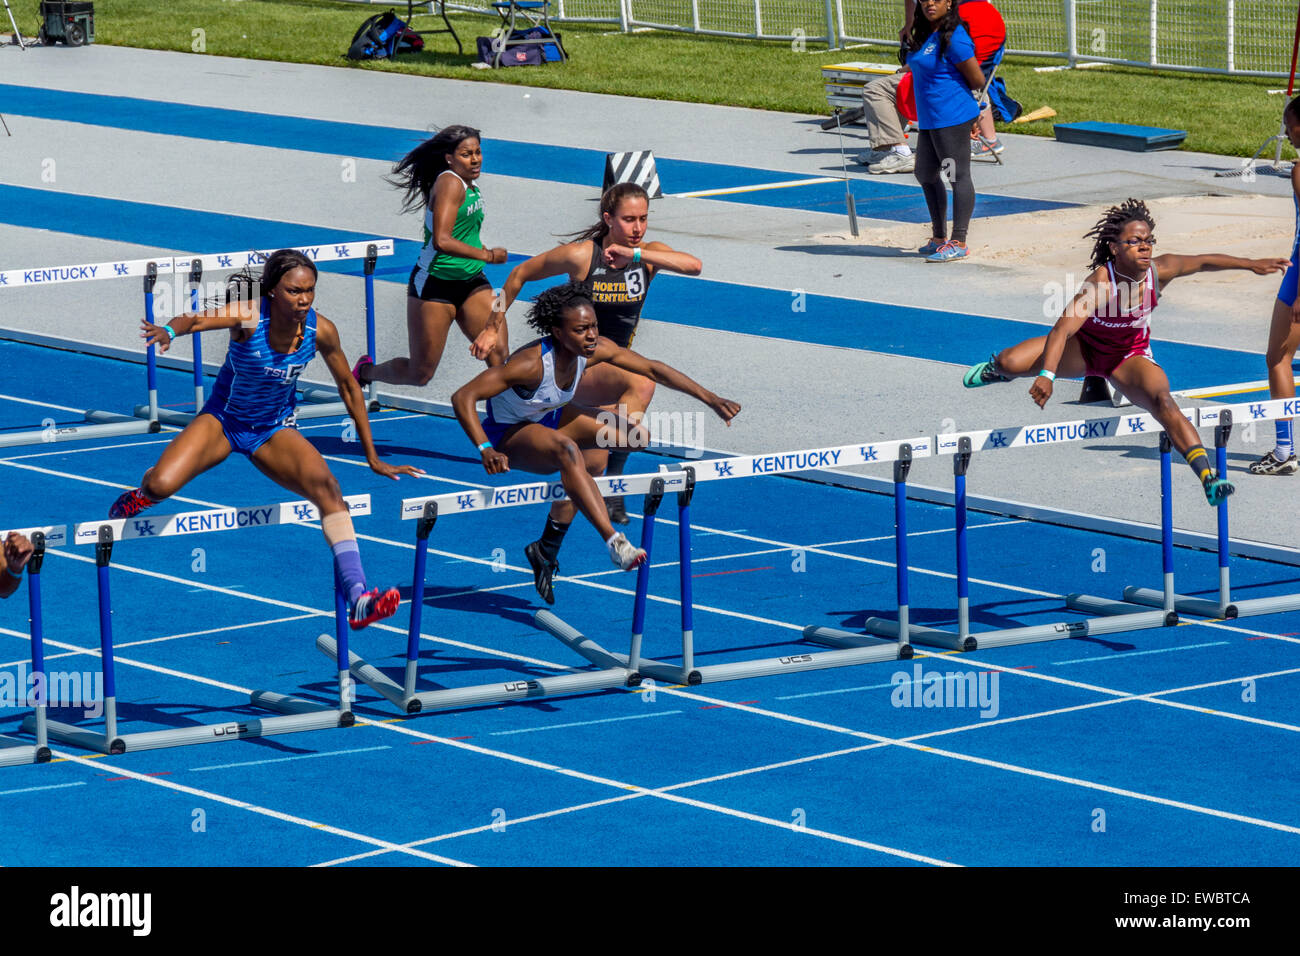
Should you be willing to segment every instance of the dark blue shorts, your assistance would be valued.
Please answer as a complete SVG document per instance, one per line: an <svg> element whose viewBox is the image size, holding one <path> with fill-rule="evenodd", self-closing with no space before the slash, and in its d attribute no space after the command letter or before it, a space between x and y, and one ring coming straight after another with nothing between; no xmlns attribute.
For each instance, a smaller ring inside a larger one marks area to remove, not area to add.
<svg viewBox="0 0 1300 956"><path fill-rule="evenodd" d="M1278 300L1282 301L1285 305L1290 306L1294 304L1297 295L1298 279L1300 275L1300 269L1294 261L1285 273L1277 295Z"/></svg>
<svg viewBox="0 0 1300 956"><path fill-rule="evenodd" d="M489 441L495 448L509 429L513 428L523 423L518 422L504 423L497 422L492 416L490 402L487 416L481 423ZM541 419L532 423L553 429L558 428L564 408L562 406L549 412Z"/></svg>
<svg viewBox="0 0 1300 956"><path fill-rule="evenodd" d="M277 432L285 428L295 427L291 420L268 426L249 426L210 401L203 408L203 413L211 415L221 423L225 435L233 450L250 457Z"/></svg>

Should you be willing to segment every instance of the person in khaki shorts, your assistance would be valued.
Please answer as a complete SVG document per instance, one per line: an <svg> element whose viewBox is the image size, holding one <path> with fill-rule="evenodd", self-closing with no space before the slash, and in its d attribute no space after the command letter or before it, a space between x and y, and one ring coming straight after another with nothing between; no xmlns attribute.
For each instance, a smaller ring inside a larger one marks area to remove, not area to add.
<svg viewBox="0 0 1300 956"><path fill-rule="evenodd" d="M914 170L914 159L904 131L907 120L899 111L897 105L898 92L905 70L881 77L867 84L863 90L863 116L861 121L866 127L870 150L858 156L858 162L867 165L870 173L906 173Z"/></svg>

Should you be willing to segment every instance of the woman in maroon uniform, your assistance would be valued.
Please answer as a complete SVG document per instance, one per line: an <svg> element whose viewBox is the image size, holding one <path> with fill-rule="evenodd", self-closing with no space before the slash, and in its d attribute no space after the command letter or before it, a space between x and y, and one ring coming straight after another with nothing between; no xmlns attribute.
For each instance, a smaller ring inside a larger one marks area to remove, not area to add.
<svg viewBox="0 0 1300 956"><path fill-rule="evenodd" d="M1051 395L1056 374L1077 378L1086 374L1106 377L1135 403L1155 416L1202 483L1209 504L1217 505L1235 490L1229 480L1215 476L1196 430L1183 416L1170 392L1167 376L1153 358L1150 346L1149 318L1157 303L1160 289L1173 279L1203 271L1246 268L1260 275L1283 271L1290 264L1284 259L1245 259L1219 254L1154 256L1154 221L1143 201L1131 199L1110 209L1086 236L1096 238L1089 277L1047 336L1034 337L1002 351L969 369L964 378L966 387L977 387L1018 377L1034 377L1029 396L1042 408Z"/></svg>

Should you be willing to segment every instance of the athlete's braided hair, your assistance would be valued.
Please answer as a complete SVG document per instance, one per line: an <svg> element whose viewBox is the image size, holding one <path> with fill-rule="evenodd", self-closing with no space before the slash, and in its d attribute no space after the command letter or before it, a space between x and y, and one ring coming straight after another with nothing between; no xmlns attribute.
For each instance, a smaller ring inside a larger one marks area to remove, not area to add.
<svg viewBox="0 0 1300 956"><path fill-rule="evenodd" d="M1119 205L1110 207L1093 228L1084 234L1084 238L1097 237L1093 248L1091 266L1095 268L1110 262L1116 257L1110 248L1110 243L1119 240L1119 236L1126 224L1133 221L1145 222L1153 234L1155 229L1154 219L1143 201L1137 199L1129 198Z"/></svg>
<svg viewBox="0 0 1300 956"><path fill-rule="evenodd" d="M423 209L431 197L431 191L438 176L449 168L448 158L464 140L472 138L481 140L480 130L463 125L451 125L441 129L432 137L414 148L395 165L391 176L385 179L388 183L404 191L403 212L417 211Z"/></svg>
<svg viewBox="0 0 1300 956"><path fill-rule="evenodd" d="M586 282L570 282L546 289L533 299L533 304L527 314L527 323L535 330L544 336L551 334L561 323L566 310L584 305L594 308L591 298L592 290Z"/></svg>

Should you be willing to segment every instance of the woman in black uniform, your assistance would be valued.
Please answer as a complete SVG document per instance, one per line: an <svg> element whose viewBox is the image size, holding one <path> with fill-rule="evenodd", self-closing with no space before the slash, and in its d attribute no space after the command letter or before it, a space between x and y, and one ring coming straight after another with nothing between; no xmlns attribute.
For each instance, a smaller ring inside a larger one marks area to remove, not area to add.
<svg viewBox="0 0 1300 956"><path fill-rule="evenodd" d="M512 270L485 330L471 344L471 353L482 360L491 354L506 326L505 312L527 282L565 275L572 281L585 281L591 288L600 334L624 349L631 346L651 278L660 270L695 276L703 270L699 259L658 242L645 242L649 197L644 188L632 183L621 183L606 190L600 202L601 220L566 243L529 259ZM599 411L611 412L619 418L621 431L635 432L655 391L654 381L604 363L585 373L572 402ZM539 593L549 592L551 579L558 570L557 556L562 540L576 512L570 500L553 504L542 537L526 548ZM622 474L629 452L622 449L610 450L605 474ZM629 522L621 496L607 500L611 521L621 525Z"/></svg>

